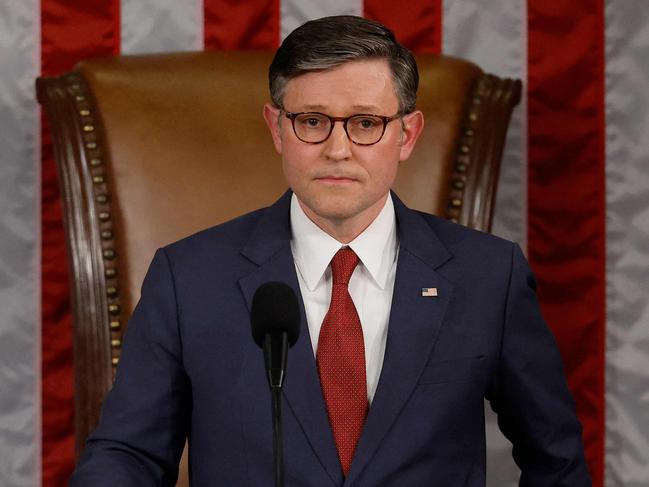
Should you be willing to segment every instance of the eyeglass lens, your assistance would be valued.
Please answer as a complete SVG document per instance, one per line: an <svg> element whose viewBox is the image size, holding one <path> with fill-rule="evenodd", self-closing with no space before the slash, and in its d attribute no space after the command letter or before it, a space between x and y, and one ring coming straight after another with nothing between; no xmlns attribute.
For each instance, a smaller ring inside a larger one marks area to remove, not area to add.
<svg viewBox="0 0 649 487"><path fill-rule="evenodd" d="M327 116L317 113L303 113L296 116L294 120L294 126L296 134L302 141L313 143L317 143L322 142L327 139L331 131L331 121ZM384 129L384 122L382 118L370 115L357 115L349 118L346 127L349 138L354 142L360 144L372 144L377 142L381 139Z"/></svg>

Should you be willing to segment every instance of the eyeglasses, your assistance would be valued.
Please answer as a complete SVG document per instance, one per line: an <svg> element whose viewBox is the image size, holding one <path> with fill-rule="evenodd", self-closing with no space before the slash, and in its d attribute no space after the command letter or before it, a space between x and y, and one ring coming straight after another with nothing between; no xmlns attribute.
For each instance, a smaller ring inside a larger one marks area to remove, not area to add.
<svg viewBox="0 0 649 487"><path fill-rule="evenodd" d="M326 141L332 133L335 122L343 122L343 127L349 140L358 145L372 145L380 141L386 129L388 123L401 117L400 112L391 117L369 114L358 114L347 117L333 117L317 112L308 112L292 113L283 110L287 118L291 120L294 132L297 138L305 143L316 144Z"/></svg>

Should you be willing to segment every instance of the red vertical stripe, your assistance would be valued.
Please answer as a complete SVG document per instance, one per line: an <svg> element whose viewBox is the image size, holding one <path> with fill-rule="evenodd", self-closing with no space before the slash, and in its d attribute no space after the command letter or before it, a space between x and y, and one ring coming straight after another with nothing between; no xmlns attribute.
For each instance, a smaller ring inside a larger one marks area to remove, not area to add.
<svg viewBox="0 0 649 487"><path fill-rule="evenodd" d="M528 185L529 209L529 257L539 281L539 293L545 317L551 325L560 345L570 385L576 400L578 413L583 424L586 453L595 486L603 486L604 433L605 301L605 184L604 136L604 0L585 0L578 2L567 0L529 0L528 5L529 24L528 43L529 178Z"/></svg>
<svg viewBox="0 0 649 487"><path fill-rule="evenodd" d="M74 465L73 395L72 339L67 260L65 246L60 198L49 131L43 119L42 144L42 263L42 465L43 487L56 487L65 485ZM41 0L41 55L42 75L57 75L72 68L75 63L83 58L115 54L119 52L120 31L119 0L100 2L89 2L82 0Z"/></svg>
<svg viewBox="0 0 649 487"><path fill-rule="evenodd" d="M205 48L215 50L254 49L270 49L275 48L279 45L280 33L280 9L279 0L252 0L244 2L234 2L226 0L204 0L204 28Z"/></svg>
<svg viewBox="0 0 649 487"><path fill-rule="evenodd" d="M440 53L442 40L442 0L412 0L406 3L381 0L364 0L364 17L377 21L385 25L393 31L400 42L413 51L419 53Z"/></svg>

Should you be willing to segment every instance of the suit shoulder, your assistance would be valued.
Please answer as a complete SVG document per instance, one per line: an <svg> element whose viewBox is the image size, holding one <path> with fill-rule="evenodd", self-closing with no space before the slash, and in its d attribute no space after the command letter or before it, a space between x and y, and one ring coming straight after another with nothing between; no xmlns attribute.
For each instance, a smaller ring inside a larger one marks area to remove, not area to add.
<svg viewBox="0 0 649 487"><path fill-rule="evenodd" d="M486 232L470 228L435 215L416 210L413 211L420 215L442 240L450 244L459 243L466 240L472 241L476 240L485 243L490 242L495 245L500 245L511 246L512 242L505 239Z"/></svg>
<svg viewBox="0 0 649 487"><path fill-rule="evenodd" d="M433 233L446 248L452 257L442 273L447 273L454 282L459 282L457 276L464 276L465 282L480 283L505 283L509 281L513 269L516 262L523 262L525 259L517 244L508 240L446 220L442 218L424 213L418 212L430 227Z"/></svg>
<svg viewBox="0 0 649 487"><path fill-rule="evenodd" d="M205 252L212 254L219 251L223 252L234 251L238 252L248 240L256 227L260 219L268 209L268 206L242 215L222 223L197 232L165 246L164 248L165 252L172 256L201 254Z"/></svg>
<svg viewBox="0 0 649 487"><path fill-rule="evenodd" d="M499 253L503 252L510 254L515 243L506 239L478 230L469 228L465 226L440 217L419 211L416 211L427 223L438 237L447 247L455 252L470 248L472 252L479 248L481 254L490 254L494 252Z"/></svg>

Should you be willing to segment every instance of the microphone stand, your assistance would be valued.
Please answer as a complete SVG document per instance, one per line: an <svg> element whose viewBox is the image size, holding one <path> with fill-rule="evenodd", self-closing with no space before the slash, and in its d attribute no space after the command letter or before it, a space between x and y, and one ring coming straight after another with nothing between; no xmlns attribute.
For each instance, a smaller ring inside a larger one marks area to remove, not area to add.
<svg viewBox="0 0 649 487"><path fill-rule="evenodd" d="M271 392L272 406L273 441L274 459L274 471L275 487L284 487L283 443L281 406L282 390L286 367L288 350L289 346L288 341L288 336L286 332L280 332L278 333L268 333L264 336L263 347L268 380Z"/></svg>
<svg viewBox="0 0 649 487"><path fill-rule="evenodd" d="M275 461L274 466L274 471L275 487L283 487L284 485L283 443L283 439L281 417L282 419L281 406L281 395L282 391L281 387L271 387L272 403L273 445L274 457Z"/></svg>

